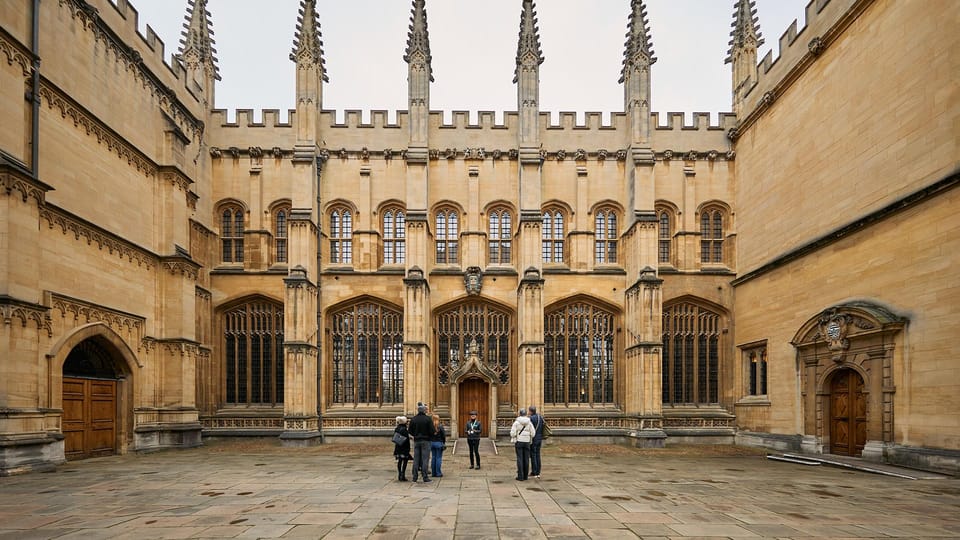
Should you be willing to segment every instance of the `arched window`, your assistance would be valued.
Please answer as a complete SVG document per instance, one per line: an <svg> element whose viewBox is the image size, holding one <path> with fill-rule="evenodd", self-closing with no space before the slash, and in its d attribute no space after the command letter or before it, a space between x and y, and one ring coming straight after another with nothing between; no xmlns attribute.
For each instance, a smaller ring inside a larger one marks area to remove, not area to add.
<svg viewBox="0 0 960 540"><path fill-rule="evenodd" d="M284 385L283 337L283 305L265 300L259 300L240 305L227 311L223 314L226 403L240 405L275 405L283 403Z"/></svg>
<svg viewBox="0 0 960 540"><path fill-rule="evenodd" d="M335 207L330 214L330 262L336 264L352 264L352 230L353 228L351 211L345 207Z"/></svg>
<svg viewBox="0 0 960 540"><path fill-rule="evenodd" d="M221 214L221 229L220 234L222 246L221 257L223 263L242 263L244 259L244 219L242 209L234 206L229 206L222 209Z"/></svg>
<svg viewBox="0 0 960 540"><path fill-rule="evenodd" d="M488 246L489 248L489 264L508 264L511 262L512 250L512 215L508 210L500 208L491 211L488 218L489 228Z"/></svg>
<svg viewBox="0 0 960 540"><path fill-rule="evenodd" d="M288 246L287 242L288 236L288 220L290 213L290 207L281 207L275 211L274 218L275 261L278 263L288 263Z"/></svg>
<svg viewBox="0 0 960 540"><path fill-rule="evenodd" d="M404 378L402 353L403 331L403 312L381 304L367 301L341 309L331 314L332 378L332 403L336 405L375 405L403 403L403 382Z"/></svg>
<svg viewBox="0 0 960 540"><path fill-rule="evenodd" d="M612 264L617 262L617 241L618 237L617 216L614 210L607 208L596 211L595 216L595 262L598 264Z"/></svg>
<svg viewBox="0 0 960 540"><path fill-rule="evenodd" d="M544 403L557 405L586 404L608 404L614 402L614 353L615 318L613 313L585 302L575 302L545 312L544 331L545 342L544 379Z"/></svg>
<svg viewBox="0 0 960 540"><path fill-rule="evenodd" d="M548 208L543 212L542 235L542 258L544 263L560 263L564 262L564 239L565 235L564 226L564 215L558 208Z"/></svg>
<svg viewBox="0 0 960 540"><path fill-rule="evenodd" d="M383 263L388 265L393 264L401 264L405 263L405 214L403 210L398 208L389 208L383 214Z"/></svg>
<svg viewBox="0 0 960 540"><path fill-rule="evenodd" d="M717 208L706 208L701 213L701 263L723 263L724 216L723 211Z"/></svg>
<svg viewBox="0 0 960 540"><path fill-rule="evenodd" d="M459 261L459 248L458 244L459 234L459 216L457 210L450 208L445 208L438 211L436 215L436 264L457 264Z"/></svg>
<svg viewBox="0 0 960 540"><path fill-rule="evenodd" d="M460 305L438 313L436 320L437 350L439 378L439 384L447 384L451 373L465 360L467 351L471 343L475 341L479 349L479 354L488 367L499 374L501 385L509 381L510 339L512 324L510 313L490 304L474 302Z"/></svg>
<svg viewBox="0 0 960 540"><path fill-rule="evenodd" d="M715 404L719 403L718 388L720 329L720 315L692 303L679 303L663 309L662 397L663 405L690 405Z"/></svg>
<svg viewBox="0 0 960 540"><path fill-rule="evenodd" d="M671 263L672 231L672 213L668 210L664 208L657 208L659 225L658 236L659 241L658 246L658 263Z"/></svg>

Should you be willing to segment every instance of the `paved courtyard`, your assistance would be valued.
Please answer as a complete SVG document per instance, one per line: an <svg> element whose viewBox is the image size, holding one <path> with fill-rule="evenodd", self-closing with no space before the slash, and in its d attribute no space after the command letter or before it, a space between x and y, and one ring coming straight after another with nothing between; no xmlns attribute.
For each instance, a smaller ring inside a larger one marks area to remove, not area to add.
<svg viewBox="0 0 960 540"><path fill-rule="evenodd" d="M512 448L501 448L498 456L487 446L482 470L469 470L465 448L445 457L444 476L428 484L397 481L389 443L361 448L336 445L305 449L282 449L273 441L215 441L200 449L109 457L69 463L54 471L0 479L0 539L56 538L93 540L101 538L394 538L398 539L493 538L807 538L960 537L960 479L910 480L820 466L814 467L770 461L753 451L728 447L649 450L595 446L546 446L542 479L516 482Z"/></svg>

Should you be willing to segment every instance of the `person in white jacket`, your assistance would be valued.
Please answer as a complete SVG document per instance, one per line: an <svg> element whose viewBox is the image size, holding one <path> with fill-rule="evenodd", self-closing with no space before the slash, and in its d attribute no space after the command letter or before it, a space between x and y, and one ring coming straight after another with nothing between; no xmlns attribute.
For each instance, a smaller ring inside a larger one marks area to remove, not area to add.
<svg viewBox="0 0 960 540"><path fill-rule="evenodd" d="M535 429L530 420L526 415L526 409L520 409L519 414L511 428L511 442L514 442L515 446L517 466L517 473L516 480L521 481L526 481L529 475L531 451L531 442L535 434Z"/></svg>

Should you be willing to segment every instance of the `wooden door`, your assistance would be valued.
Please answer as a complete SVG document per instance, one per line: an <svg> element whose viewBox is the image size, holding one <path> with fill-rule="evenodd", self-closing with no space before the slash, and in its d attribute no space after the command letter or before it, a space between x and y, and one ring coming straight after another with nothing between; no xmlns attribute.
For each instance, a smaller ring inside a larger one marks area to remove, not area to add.
<svg viewBox="0 0 960 540"><path fill-rule="evenodd" d="M489 429L489 403L488 384L481 379L471 378L461 383L458 392L459 396L458 413L458 424L460 431L460 436L466 437L466 424L469 420L469 412L475 409L478 413L478 419L481 423L483 427L483 436L489 438L490 434L485 432Z"/></svg>
<svg viewBox="0 0 960 540"><path fill-rule="evenodd" d="M866 440L866 397L863 392L864 382L861 376L853 370L847 369L835 374L831 383L830 406L830 415L831 453L840 455L861 456Z"/></svg>
<svg viewBox="0 0 960 540"><path fill-rule="evenodd" d="M95 379L63 377L63 407L62 428L64 436L65 457L72 460L113 454L116 450L116 399L117 381Z"/></svg>

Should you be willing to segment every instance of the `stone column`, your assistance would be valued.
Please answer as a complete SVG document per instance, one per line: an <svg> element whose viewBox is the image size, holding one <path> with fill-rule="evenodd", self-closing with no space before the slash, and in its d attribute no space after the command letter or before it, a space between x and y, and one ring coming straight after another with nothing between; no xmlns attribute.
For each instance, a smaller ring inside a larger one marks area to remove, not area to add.
<svg viewBox="0 0 960 540"><path fill-rule="evenodd" d="M540 271L532 266L525 271L518 288L518 305L517 322L519 345L517 367L517 373L513 374L517 383L517 400L520 407L532 405L542 406L543 394L543 376L544 350L542 293L544 281L541 277Z"/></svg>
<svg viewBox="0 0 960 540"><path fill-rule="evenodd" d="M623 372L624 382L624 403L625 413L638 419L636 430L630 434L637 439L635 445L646 447L663 447L666 436L662 429L662 299L661 285L663 281L652 268L646 266L635 284L626 291L625 298L626 358Z"/></svg>
<svg viewBox="0 0 960 540"><path fill-rule="evenodd" d="M322 442L317 411L317 377L318 355L316 328L316 319L318 287L308 279L307 270L300 265L290 269L289 275L285 278L284 341L284 430L280 437L283 446L309 446Z"/></svg>
<svg viewBox="0 0 960 540"><path fill-rule="evenodd" d="M412 266L403 281L405 287L404 320L404 410L410 412L415 411L417 402L435 403L435 387L432 376L433 369L427 337L430 333L430 288L422 270L416 266Z"/></svg>

